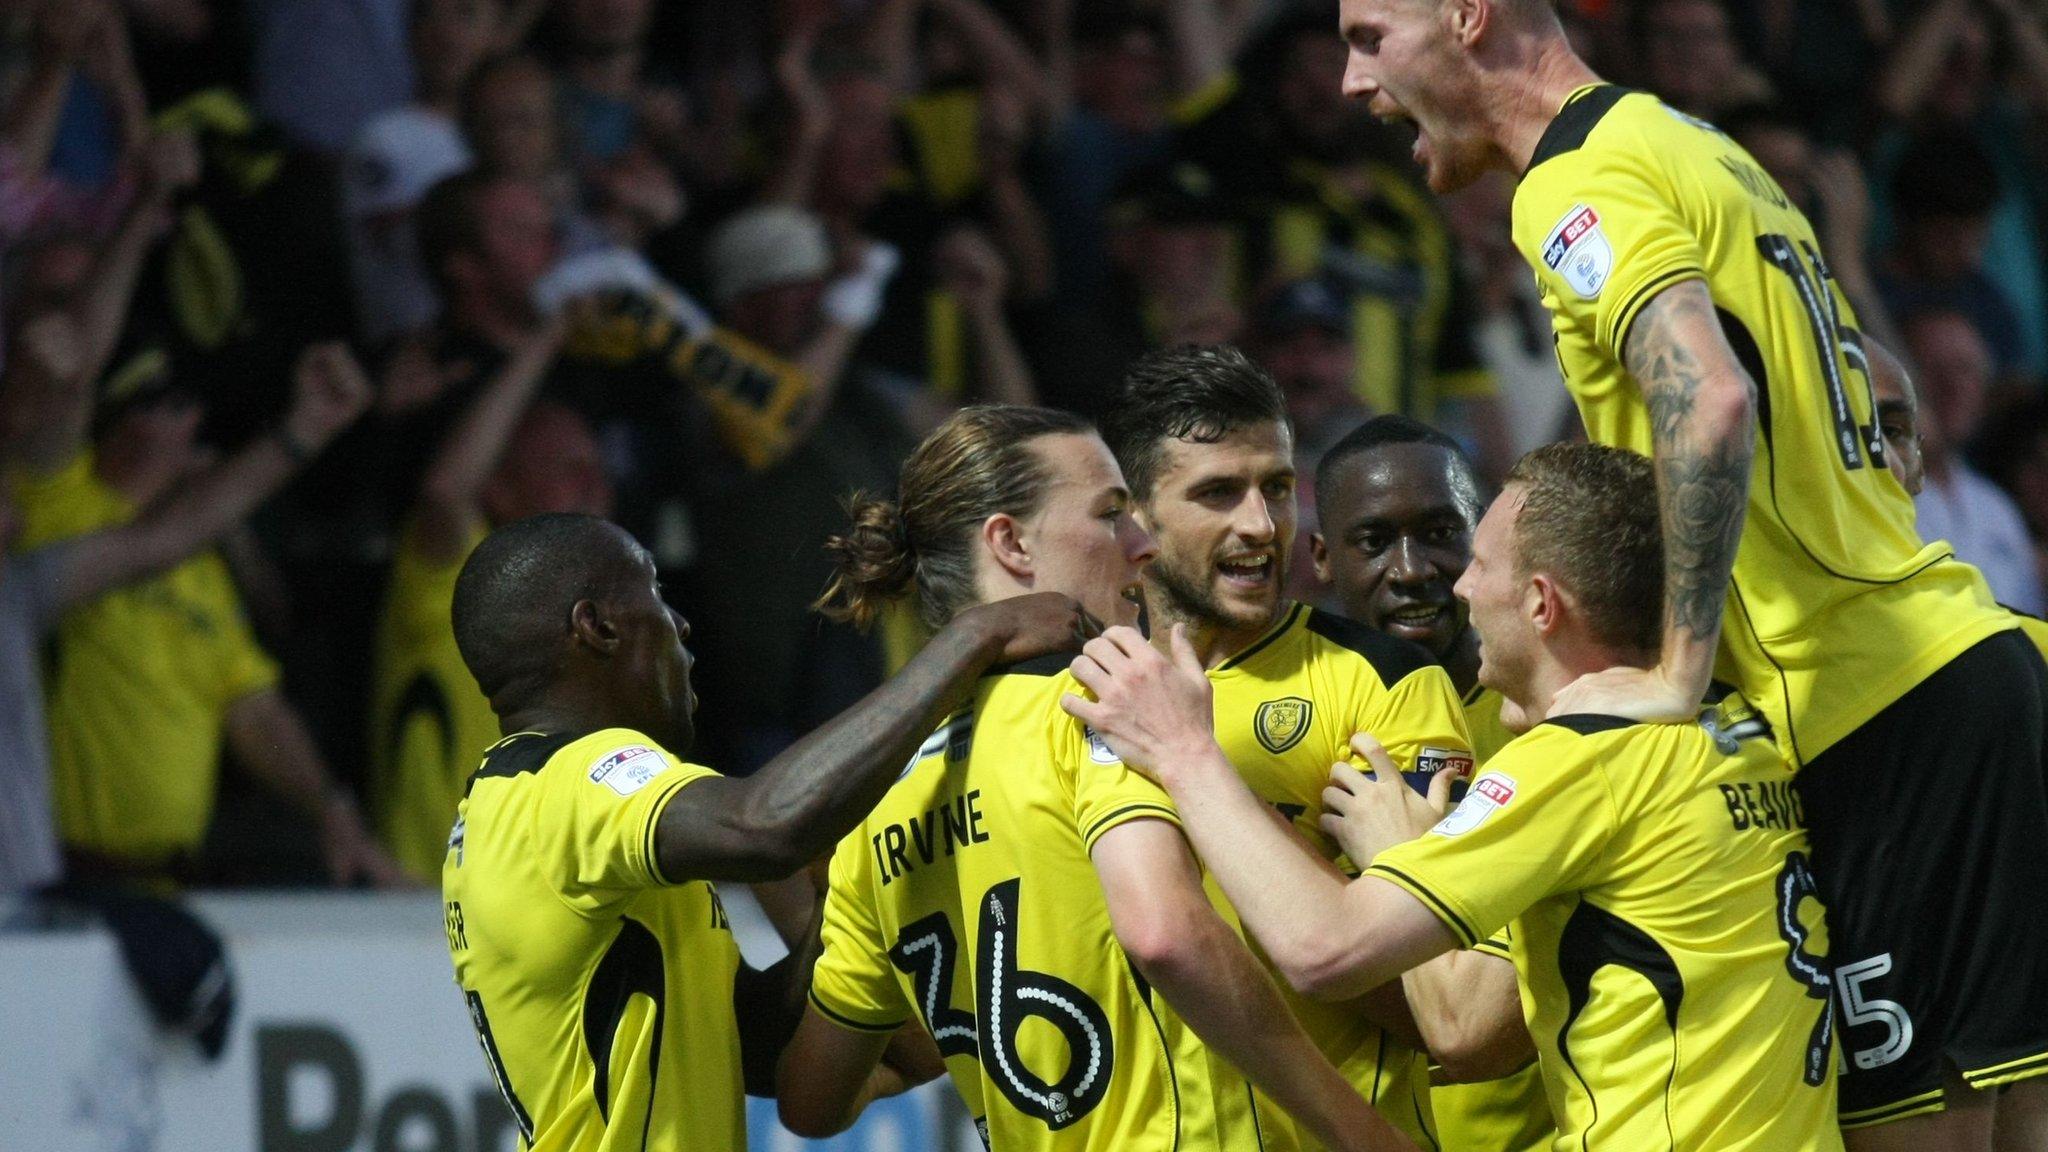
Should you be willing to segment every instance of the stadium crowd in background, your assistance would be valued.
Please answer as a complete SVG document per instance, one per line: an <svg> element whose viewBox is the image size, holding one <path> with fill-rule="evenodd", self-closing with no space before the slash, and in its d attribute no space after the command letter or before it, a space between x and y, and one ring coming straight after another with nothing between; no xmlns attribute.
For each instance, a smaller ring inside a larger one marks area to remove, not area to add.
<svg viewBox="0 0 2048 1152"><path fill-rule="evenodd" d="M1279 385L1299 484L1288 643L1366 625L1425 642L1446 666L1440 712L1500 717L1475 684L1477 654L1447 600L1488 497L1530 449L1581 436L1538 283L1509 233L1514 182L1499 171L1439 197L1411 160L1412 127L1382 123L1345 94L1336 0L8 0L0 4L0 923L89 912L188 959L136 973L164 1019L217 1044L231 994L195 997L220 948L202 924L134 902L199 885L437 886L458 801L500 726L457 646L450 605L463 566L492 529L545 512L609 517L643 544L705 675L691 758L731 775L819 759L796 745L903 669L939 624L896 602L863 629L816 609L852 492L893 496L910 453L967 404L1046 405L1135 434L1111 400L1139 357L1186 344L1239 346ZM2038 616L2048 603L2048 14L2032 0L1557 0L1572 46L1600 73L1725 129L1814 223L1821 259L1867 333L1906 360L1918 394L1884 398L1918 420L1913 491L1919 531L1981 569L2000 603ZM1368 465L1389 459L1429 475L1430 507L1402 509L1437 551L1383 572L1331 558L1330 542L1388 487ZM1427 1062L1375 1023L1325 1054L1407 1064L1372 1102L1426 1092ZM1171 580L1189 526L1157 535L1153 580ZM1252 643L1282 618L1259 615L1223 636ZM760 773L742 791L786 788L788 768ZM1180 497L1131 474L1140 504ZM1312 808L1328 753L1301 785Z"/></svg>
<svg viewBox="0 0 2048 1152"><path fill-rule="evenodd" d="M716 684L702 739L729 771L755 766L880 681L920 640L907 612L866 638L807 609L830 573L820 546L849 490L888 491L907 450L963 402L1042 402L1093 415L1131 356L1177 342L1240 342L1283 384L1304 467L1367 416L1399 412L1450 431L1495 481L1523 450L1576 433L1532 281L1508 240L1505 179L1433 198L1407 160L1409 135L1341 96L1334 4L1247 0L795 0L774 4L640 0L22 0L7 11L0 127L0 275L9 515L17 557L55 516L31 475L77 465L34 442L55 370L88 405L93 461L151 475L94 524L143 516L192 469L284 426L293 365L309 346L343 340L375 381L370 413L331 446L282 440L308 466L280 497L194 562L221 566L208 596L247 638L241 689L262 682L331 774L319 805L229 783L215 805L212 758L222 753L264 778L227 715L171 785L192 822L175 845L86 834L98 725L188 723L159 698L120 718L64 702L146 682L150 652L71 662L48 685L49 748L7 750L9 763L51 762L60 839L121 866L231 884L390 876L389 869L330 869L337 820L369 828L418 881L431 880L440 812L472 766L479 705L435 613L481 527L539 509L608 511L654 551ZM1817 222L1831 270L1872 331L1912 360L1928 449L1921 527L1985 569L2002 601L2039 612L2048 547L2043 370L2048 367L2047 170L2048 28L2016 0L1827 4L1789 0L1574 0L1561 10L1574 41L1606 77L1650 89L1735 134ZM174 616L173 572L115 592ZM62 658L100 607L87 603L53 625ZM1296 590L1330 603L1300 562Z"/></svg>
<svg viewBox="0 0 2048 1152"><path fill-rule="evenodd" d="M1136 354L1186 342L1243 345L1283 386L1304 490L1296 594L1339 609L1307 561L1316 459L1368 417L1399 413L1447 430L1493 483L1529 448L1577 435L1534 282L1509 239L1506 178L1435 198L1408 160L1411 135L1341 95L1335 3L1255 0L12 0L0 21L0 441L5 667L0 669L0 877L13 895L57 882L433 884L453 804L495 724L455 651L446 610L456 571L489 527L545 510L610 514L650 548L710 675L697 759L745 773L860 697L917 649L925 627L905 610L866 635L812 612L849 491L889 492L909 450L963 403L1045 403L1093 417ZM1926 452L1919 527L1983 569L2002 602L2038 614L2048 571L2048 21L2020 0L1565 0L1566 30L1597 70L1725 127L1816 222L1829 267L1865 325L1912 364Z"/></svg>

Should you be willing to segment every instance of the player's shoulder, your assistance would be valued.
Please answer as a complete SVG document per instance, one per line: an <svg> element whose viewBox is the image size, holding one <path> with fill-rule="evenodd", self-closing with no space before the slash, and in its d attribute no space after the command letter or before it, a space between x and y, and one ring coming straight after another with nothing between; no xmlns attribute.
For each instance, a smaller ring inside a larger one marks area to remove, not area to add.
<svg viewBox="0 0 2048 1152"><path fill-rule="evenodd" d="M1315 608L1303 608L1298 626L1310 640L1311 648L1340 664L1362 663L1383 685L1390 687L1421 671L1440 667L1428 651L1417 644L1394 637L1351 619Z"/></svg>
<svg viewBox="0 0 2048 1152"><path fill-rule="evenodd" d="M552 786L576 777L626 795L671 768L684 767L698 774L714 774L710 768L685 764L648 735L629 728L606 728L587 733L515 733L487 749L474 779L540 783Z"/></svg>
<svg viewBox="0 0 2048 1152"><path fill-rule="evenodd" d="M993 667L983 675L975 709L973 739L976 746L997 748L1009 754L1036 747L1058 764L1086 751L1089 739L1084 725L1059 706L1064 695L1088 696L1087 689L1071 674L1071 655L1052 654L1025 661Z"/></svg>
<svg viewBox="0 0 2048 1152"><path fill-rule="evenodd" d="M1688 141L1702 142L1722 135L1713 125L1677 110L1652 93L1601 83L1576 92L1546 129L1532 154L1529 169L1532 173L1550 164L1580 159L1612 160L1618 152L1624 159L1655 160L1655 154L1645 155L1645 146L1683 145Z"/></svg>

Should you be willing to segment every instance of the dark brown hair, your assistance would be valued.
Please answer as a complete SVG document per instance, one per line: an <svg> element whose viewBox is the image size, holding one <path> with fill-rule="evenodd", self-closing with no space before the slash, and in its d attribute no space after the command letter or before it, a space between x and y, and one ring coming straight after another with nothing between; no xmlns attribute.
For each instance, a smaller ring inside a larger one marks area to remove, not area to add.
<svg viewBox="0 0 2048 1152"><path fill-rule="evenodd" d="M1597 444L1553 444L1532 451L1514 466L1506 482L1526 489L1514 536L1516 572L1526 574L1540 571L1555 577L1577 597L1596 639L1611 647L1650 654L1660 649L1664 614L1664 554L1652 462L1633 451Z"/></svg>
<svg viewBox="0 0 2048 1152"><path fill-rule="evenodd" d="M921 619L936 629L975 600L973 545L984 521L991 515L1029 516L1041 506L1049 479L1042 461L1030 448L1031 442L1046 435L1093 432L1083 417L1051 409L1005 405L972 406L956 413L924 440L902 466L895 503L857 492L846 502L850 525L845 533L828 538L824 547L834 563L834 576L813 607L830 618L868 628L887 604L915 590Z"/></svg>
<svg viewBox="0 0 2048 1152"><path fill-rule="evenodd" d="M1166 442L1179 439L1214 444L1242 427L1268 423L1287 423L1284 395L1268 373L1234 347L1184 345L1145 353L1130 364L1101 419L1103 437L1118 461L1132 492L1140 501L1148 500L1164 459Z"/></svg>

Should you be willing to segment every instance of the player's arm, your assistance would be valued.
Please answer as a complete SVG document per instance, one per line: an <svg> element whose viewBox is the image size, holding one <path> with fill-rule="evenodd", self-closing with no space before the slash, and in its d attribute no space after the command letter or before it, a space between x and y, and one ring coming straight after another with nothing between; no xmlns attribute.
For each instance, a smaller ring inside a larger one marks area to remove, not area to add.
<svg viewBox="0 0 2048 1152"><path fill-rule="evenodd" d="M1687 719L1694 714L1709 685L1724 604L1746 510L1756 425L1755 384L1727 341L1705 280L1691 277L1661 290L1639 309L1623 340L1623 364L1639 385L1651 419L1656 483L1665 550L1665 623L1660 666L1650 670L1617 667L1580 679L1560 694L1551 712L1601 712L1649 721Z"/></svg>
<svg viewBox="0 0 2048 1152"><path fill-rule="evenodd" d="M1534 1058L1534 1045L1522 1013L1517 976L1511 960L1478 950L1451 951L1403 973L1400 980L1429 1053L1444 1070L1448 1082L1474 1082L1496 1079L1516 1071Z"/></svg>
<svg viewBox="0 0 2048 1152"><path fill-rule="evenodd" d="M872 1101L896 1095L944 1071L920 1060L921 1072L906 1075L901 1065L913 1062L884 1059L896 1048L913 1044L923 1033L917 1024L908 1025L896 1033L857 1031L834 1024L813 1006L809 1006L780 1062L777 1079L778 1116L784 1128L806 1139L823 1139L847 1130Z"/></svg>
<svg viewBox="0 0 2048 1152"><path fill-rule="evenodd" d="M921 741L971 693L976 678L990 665L1075 649L1095 625L1076 602L1058 593L1038 593L974 607L955 617L895 676L850 709L816 729L747 778L707 778L675 793L663 808L654 834L660 872L668 878L756 881L788 876L825 853L879 801Z"/></svg>
<svg viewBox="0 0 2048 1152"><path fill-rule="evenodd" d="M1115 628L1089 643L1072 667L1076 677L1098 697L1094 702L1067 695L1061 706L1093 728L1127 764L1157 779L1173 797L1188 835L1244 922L1289 984L1305 994L1329 1000L1349 999L1386 983L1405 970L1460 945L1450 929L1412 895L1370 875L1348 882L1328 871L1303 843L1272 821L1213 739L1210 688L1201 664L1177 624L1171 664L1133 629Z"/></svg>
<svg viewBox="0 0 2048 1152"><path fill-rule="evenodd" d="M1137 970L1175 1009L1203 1041L1237 1066L1251 1081L1332 1149L1393 1149L1410 1145L1383 1121L1311 1043L1244 942L1222 921L1203 889L1200 873L1179 831L1163 820L1137 819L1103 832L1091 851L1116 936ZM1258 821L1285 837L1261 812Z"/></svg>
<svg viewBox="0 0 2048 1152"><path fill-rule="evenodd" d="M1507 1075L1527 1063L1535 1054L1521 1009L1517 978L1512 962L1502 955L1474 949L1450 951L1401 974L1400 985L1423 1044L1454 1082L1481 1081ZM1438 823L1449 811L1453 775L1442 770L1432 779L1427 797L1419 796L1401 780L1399 764L1371 733L1356 733L1351 747L1372 769L1371 776L1342 763L1334 765L1319 824L1360 867L1373 862L1383 850L1414 839Z"/></svg>

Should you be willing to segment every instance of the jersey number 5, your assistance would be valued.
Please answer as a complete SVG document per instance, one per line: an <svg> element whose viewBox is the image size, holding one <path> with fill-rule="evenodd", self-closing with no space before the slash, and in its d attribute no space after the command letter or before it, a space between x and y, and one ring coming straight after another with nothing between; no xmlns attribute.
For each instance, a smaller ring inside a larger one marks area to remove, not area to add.
<svg viewBox="0 0 2048 1152"><path fill-rule="evenodd" d="M1100 1005L1075 985L1050 974L1021 969L1017 961L1019 879L1011 879L992 886L981 899L976 970L979 985L974 1014L951 1007L958 953L957 938L944 913L935 913L904 927L890 955L897 968L911 977L925 1023L944 1055L976 1055L996 1087L1018 1112L1037 1118L1054 1131L1068 1127L1092 1111L1104 1099L1114 1068L1114 1048L1108 1020ZM1069 1051L1065 1072L1048 1082L1026 1065L1016 1042L1026 1019L1036 1017L1058 1030Z"/></svg>

